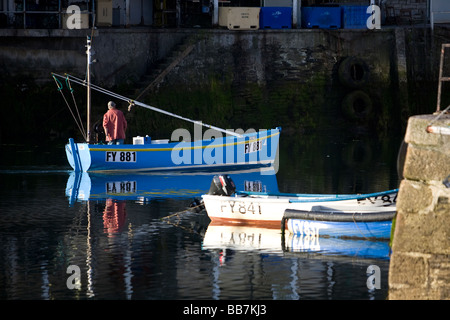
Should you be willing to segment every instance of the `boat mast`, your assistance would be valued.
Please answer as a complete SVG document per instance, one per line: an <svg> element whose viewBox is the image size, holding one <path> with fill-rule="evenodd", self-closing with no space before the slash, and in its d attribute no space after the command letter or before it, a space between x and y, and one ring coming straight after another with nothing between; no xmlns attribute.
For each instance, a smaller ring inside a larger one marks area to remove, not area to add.
<svg viewBox="0 0 450 320"><path fill-rule="evenodd" d="M91 96L90 75L90 65L92 64L91 53L91 40L90 36L87 36L87 43L86 48L87 48L86 52L87 56L87 72L86 76L87 88L87 143L90 143L90 130L91 124L90 126L91 118L90 120L91 110Z"/></svg>

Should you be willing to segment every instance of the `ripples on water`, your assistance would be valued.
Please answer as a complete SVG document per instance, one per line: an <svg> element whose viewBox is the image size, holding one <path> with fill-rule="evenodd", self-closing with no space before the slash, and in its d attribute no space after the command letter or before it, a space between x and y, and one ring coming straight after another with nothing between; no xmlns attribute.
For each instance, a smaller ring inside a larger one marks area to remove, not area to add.
<svg viewBox="0 0 450 320"><path fill-rule="evenodd" d="M76 201L70 204L65 190L71 172L64 167L4 168L0 172L0 299L239 299L278 299L282 300L301 299L387 299L389 257L369 257L308 250L308 246L292 247L293 242L283 249L279 230L272 231L253 229L215 229L211 226L205 212L185 212L167 219L162 218L187 209L193 196L156 196L135 200L104 200ZM281 170L277 175L278 185L283 192L316 192L325 185L334 190L343 188L334 176L328 176L327 158L325 154L322 160L313 161L302 159L306 167L299 167L293 162L289 172ZM382 158L372 163L381 168L383 177L362 187L390 188L397 183L392 178L392 166ZM381 289L367 289L367 266L375 264L381 268ZM66 283L70 275L66 269L71 265L79 266L81 272L80 289L69 290ZM312 185L313 178L298 176L320 161L327 171L317 178L318 184ZM367 169L359 168L361 175L374 176ZM197 188L196 192L209 189L209 182ZM287 166L285 159L280 164Z"/></svg>

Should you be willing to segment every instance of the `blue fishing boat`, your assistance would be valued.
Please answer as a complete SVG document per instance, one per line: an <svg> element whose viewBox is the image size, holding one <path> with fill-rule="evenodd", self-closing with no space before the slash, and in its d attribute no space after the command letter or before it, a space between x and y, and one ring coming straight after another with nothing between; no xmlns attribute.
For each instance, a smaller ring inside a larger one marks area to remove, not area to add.
<svg viewBox="0 0 450 320"><path fill-rule="evenodd" d="M389 239L391 234L392 221L396 213L395 207L364 208L348 208L342 207L338 209L322 206L315 206L308 210L297 210L289 209L285 210L281 223L281 227L285 229L286 221L288 230L293 234L304 236L318 236L348 238L373 239Z"/></svg>
<svg viewBox="0 0 450 320"><path fill-rule="evenodd" d="M76 171L92 172L101 171L152 171L175 170L226 170L230 169L271 166L275 161L279 142L280 128L251 133L240 136L227 136L214 139L185 142L154 141L154 143L142 144L105 145L85 143L77 143L71 138L65 148L68 161L71 167Z"/></svg>
<svg viewBox="0 0 450 320"><path fill-rule="evenodd" d="M135 171L143 172L150 171L185 170L218 170L270 166L274 164L278 151L278 146L281 127L267 130L249 130L245 133L241 133L216 127L199 121L189 119L120 95L90 83L90 67L92 63L90 38L88 37L87 46L87 73L86 80L70 75L60 75L52 72L52 75L84 138L85 142L77 143L71 137L65 147L66 155L70 166L76 171L86 172ZM92 142L90 117L91 109L91 89L107 95L113 98L129 103L129 110L135 106L141 107L183 120L208 128L204 134L193 139L189 136L181 135L176 135L175 141L163 140L153 140L149 137L133 137L133 144L107 145ZM71 82L87 87L87 128L85 129L78 112L73 111L63 93L64 81L72 94Z"/></svg>

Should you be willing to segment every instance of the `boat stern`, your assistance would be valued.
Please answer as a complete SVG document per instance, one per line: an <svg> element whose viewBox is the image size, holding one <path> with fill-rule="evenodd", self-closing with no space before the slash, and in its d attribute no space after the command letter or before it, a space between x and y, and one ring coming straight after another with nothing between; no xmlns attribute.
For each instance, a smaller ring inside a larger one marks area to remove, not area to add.
<svg viewBox="0 0 450 320"><path fill-rule="evenodd" d="M69 142L65 147L66 155L70 166L76 171L88 171L91 163L91 158L88 143L75 143L73 139L70 137Z"/></svg>

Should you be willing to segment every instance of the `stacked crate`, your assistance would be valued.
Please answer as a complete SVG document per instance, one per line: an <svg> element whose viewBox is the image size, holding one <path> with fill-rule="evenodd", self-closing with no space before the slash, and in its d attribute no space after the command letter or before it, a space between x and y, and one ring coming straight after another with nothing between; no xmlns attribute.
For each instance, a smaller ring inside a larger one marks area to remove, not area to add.
<svg viewBox="0 0 450 320"><path fill-rule="evenodd" d="M230 30L255 30L259 29L259 23L260 7L219 7L219 25L225 27L226 27Z"/></svg>
<svg viewBox="0 0 450 320"><path fill-rule="evenodd" d="M304 28L333 29L337 29L341 28L341 8L338 6L319 6L317 7L302 7L302 27Z"/></svg>
<svg viewBox="0 0 450 320"><path fill-rule="evenodd" d="M260 15L260 29L292 29L292 7L262 7Z"/></svg>
<svg viewBox="0 0 450 320"><path fill-rule="evenodd" d="M367 6L341 6L342 10L342 24L343 28L348 29L363 29L367 28L367 20L372 15L367 13Z"/></svg>
<svg viewBox="0 0 450 320"><path fill-rule="evenodd" d="M338 29L342 28L347 29L363 29L367 28L367 20L372 15L367 13L368 6L353 6L345 5L343 6L329 6L307 7L302 7L302 27L305 28L334 29Z"/></svg>

